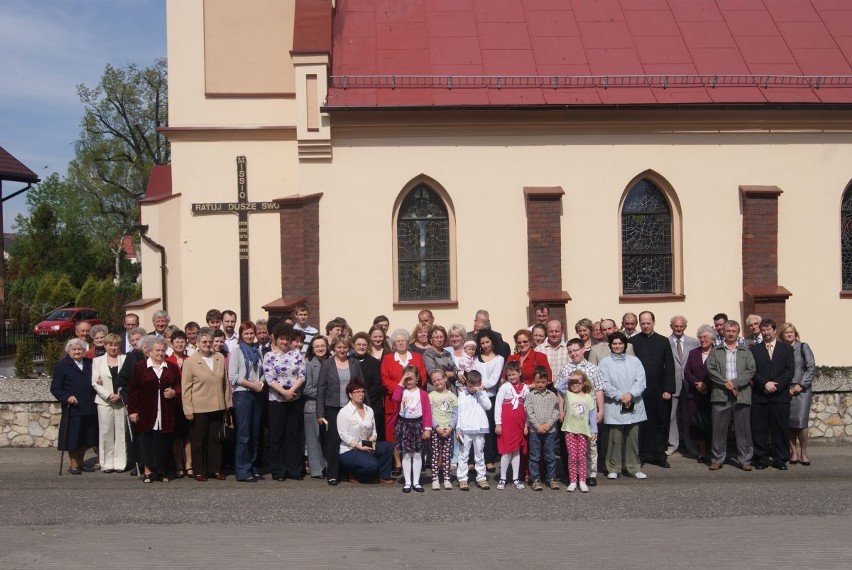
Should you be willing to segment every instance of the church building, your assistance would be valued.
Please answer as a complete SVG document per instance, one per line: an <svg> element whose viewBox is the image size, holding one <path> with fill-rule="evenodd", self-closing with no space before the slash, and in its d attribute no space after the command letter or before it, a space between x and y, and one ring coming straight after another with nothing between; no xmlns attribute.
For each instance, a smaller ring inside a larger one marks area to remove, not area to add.
<svg viewBox="0 0 852 570"><path fill-rule="evenodd" d="M476 309L489 309L493 327L507 336L531 322L532 306L543 302L572 329L581 317L619 319L624 312L654 311L659 333L668 334L668 318L679 313L689 319L688 335L720 311L741 322L750 313L794 323L822 365L850 365L845 335L831 332L852 322L852 3L825 0L167 0L170 165L155 169L143 202L143 299L129 307L148 323L155 309L166 308L175 324L202 320L208 308L235 309L241 319L283 314L306 300L315 327L341 315L357 330L367 330L376 314L389 315L392 328L414 326L419 309L432 308L438 323L471 326Z"/></svg>

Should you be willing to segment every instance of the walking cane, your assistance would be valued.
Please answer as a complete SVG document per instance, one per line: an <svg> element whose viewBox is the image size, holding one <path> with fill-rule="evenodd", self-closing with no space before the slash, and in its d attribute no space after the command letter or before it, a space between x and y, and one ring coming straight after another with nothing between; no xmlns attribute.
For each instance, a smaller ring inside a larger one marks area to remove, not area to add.
<svg viewBox="0 0 852 570"><path fill-rule="evenodd" d="M134 457L136 471L137 473L137 478L142 477L142 472L139 468L138 460L136 461L137 457L135 451L133 447L133 430L132 425L129 419L129 415L127 412L127 407L124 395L120 390L118 393L124 407L126 424L130 441L130 450Z"/></svg>
<svg viewBox="0 0 852 570"><path fill-rule="evenodd" d="M66 405L66 412L64 422L64 435L64 439L62 447L67 448L67 446L69 435L69 426L70 412L69 407L70 406ZM64 448L61 452L59 471L59 476L62 476L63 472L64 457L65 453L65 449Z"/></svg>

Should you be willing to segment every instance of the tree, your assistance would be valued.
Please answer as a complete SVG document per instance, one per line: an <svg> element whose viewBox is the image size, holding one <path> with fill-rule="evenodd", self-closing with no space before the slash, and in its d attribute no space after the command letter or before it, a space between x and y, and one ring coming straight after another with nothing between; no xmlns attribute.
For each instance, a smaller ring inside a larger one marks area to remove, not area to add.
<svg viewBox="0 0 852 570"><path fill-rule="evenodd" d="M121 238L125 235L133 235L139 222L138 200L144 196L151 170L154 165L168 163L170 159L170 148L165 136L158 132L159 127L165 126L167 119L167 74L166 61L160 58L150 67L141 69L135 65L120 67L107 66L99 83L93 87L78 85L78 95L85 108L80 137L75 145L76 157L69 165L69 178L72 184L87 196L98 217L97 231L104 244L109 244L115 263L115 280L120 281Z"/></svg>
<svg viewBox="0 0 852 570"><path fill-rule="evenodd" d="M78 85L78 94L84 110L79 137L75 144L76 155L64 177L54 173L27 194L30 217L16 217L15 228L18 237L10 251L7 267L6 293L11 305L23 319L40 317L57 306L75 300L76 293L91 275L97 285L95 294L88 290L85 296L94 295L106 323L114 321L123 304L138 297L138 266L124 259L122 236L138 234L139 214L138 198L143 197L152 166L170 162L170 150L167 140L156 130L166 124L167 108L166 61L158 59L152 66L143 68L133 65L118 67L108 65L96 86ZM109 287L101 281L111 276ZM111 303L106 297L110 294L115 296Z"/></svg>

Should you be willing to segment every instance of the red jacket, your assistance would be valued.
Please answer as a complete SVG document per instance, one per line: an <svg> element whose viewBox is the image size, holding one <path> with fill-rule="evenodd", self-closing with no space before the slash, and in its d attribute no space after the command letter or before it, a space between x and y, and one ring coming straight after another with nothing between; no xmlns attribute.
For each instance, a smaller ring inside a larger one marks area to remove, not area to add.
<svg viewBox="0 0 852 570"><path fill-rule="evenodd" d="M147 367L147 359L141 359L134 367L129 383L127 408L128 414L139 414L133 430L138 433L150 431L154 428L157 416L157 398L160 398L161 432L170 433L175 429L175 415L177 407L174 402L181 402L181 372L174 363L166 362L161 377L158 379L152 368ZM163 391L167 388L172 388L176 393L174 397L170 399L163 398Z"/></svg>
<svg viewBox="0 0 852 570"><path fill-rule="evenodd" d="M506 363L513 361L521 363L521 377L522 382L527 385L531 385L534 379L534 368L541 365L547 369L549 379L548 384L554 383L554 378L546 354L531 349L522 364L521 361L521 355L516 353L509 356ZM505 379L505 366L503 376Z"/></svg>

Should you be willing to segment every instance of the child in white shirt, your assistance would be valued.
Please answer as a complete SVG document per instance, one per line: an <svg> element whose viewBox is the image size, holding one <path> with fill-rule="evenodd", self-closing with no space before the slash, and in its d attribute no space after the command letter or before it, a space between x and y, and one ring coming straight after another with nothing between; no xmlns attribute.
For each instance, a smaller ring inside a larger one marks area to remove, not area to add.
<svg viewBox="0 0 852 570"><path fill-rule="evenodd" d="M486 478L486 470L484 456L484 448L485 434L489 432L489 426L486 411L491 409L491 402L487 393L483 390L481 374L476 370L470 370L467 374L467 381L465 386L459 389L458 400L458 419L456 429L457 437L461 443L457 474L460 490L465 491L469 490L467 460L472 446L474 453L477 486L481 489L486 490L490 488Z"/></svg>

